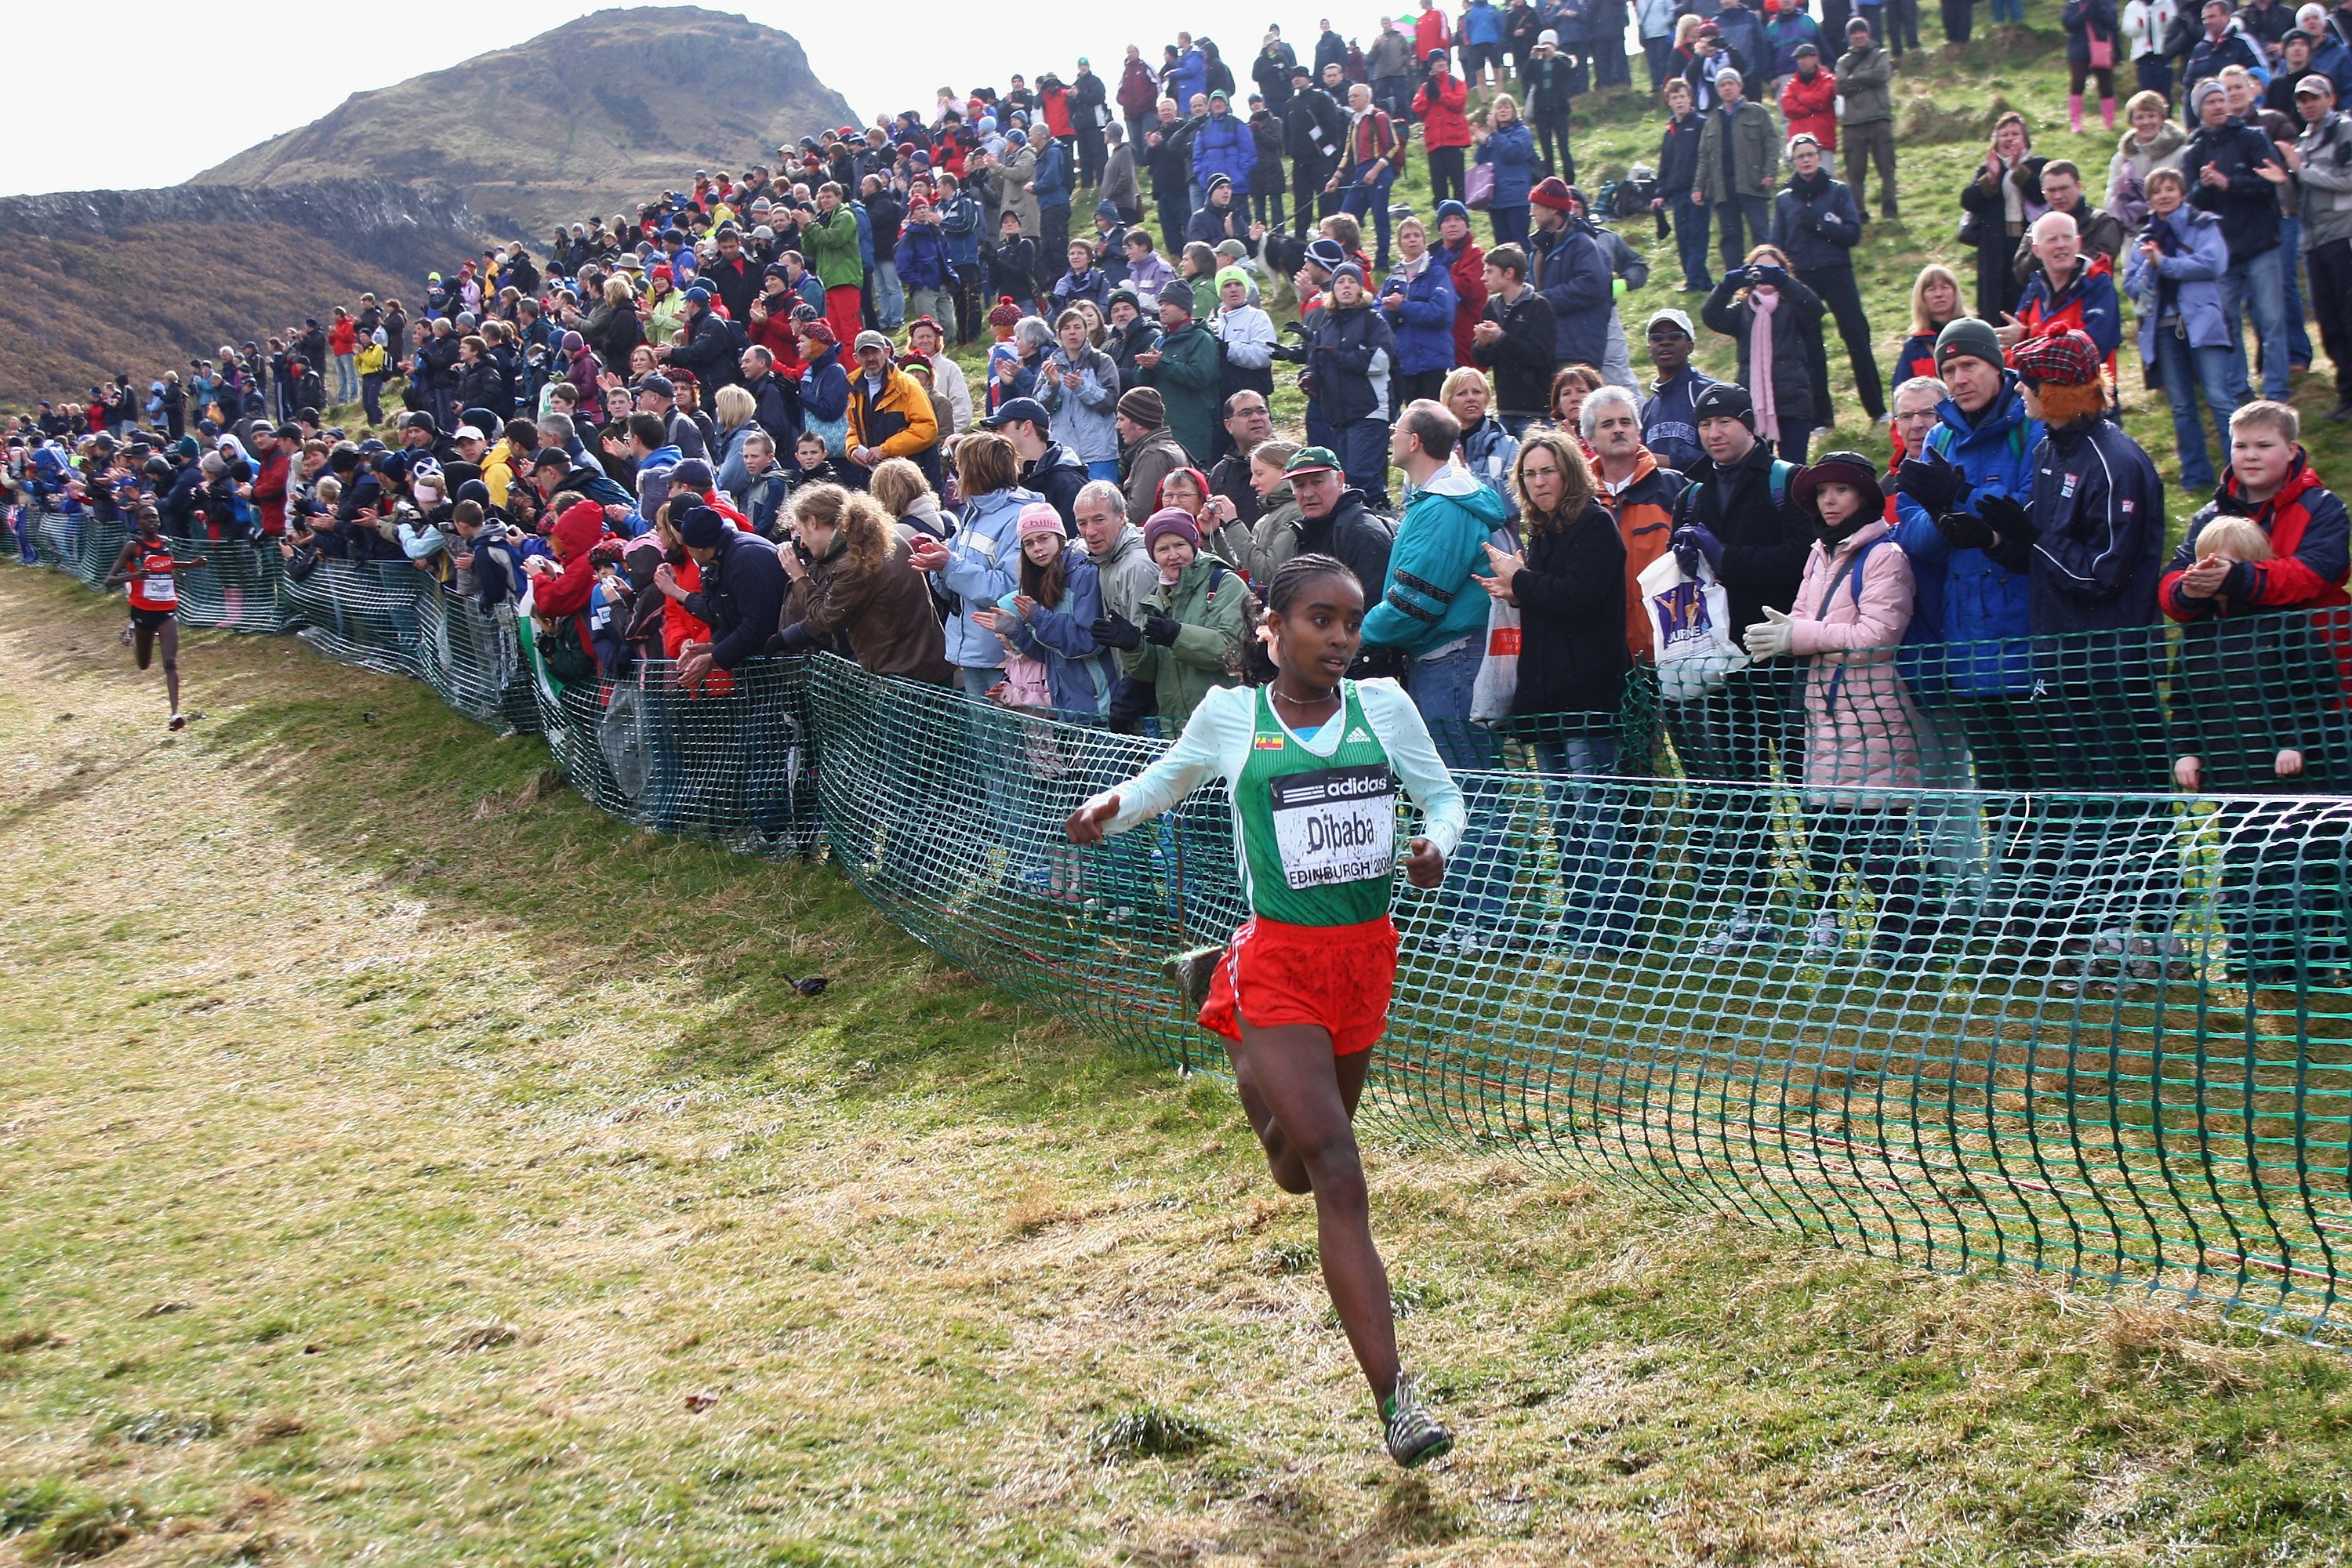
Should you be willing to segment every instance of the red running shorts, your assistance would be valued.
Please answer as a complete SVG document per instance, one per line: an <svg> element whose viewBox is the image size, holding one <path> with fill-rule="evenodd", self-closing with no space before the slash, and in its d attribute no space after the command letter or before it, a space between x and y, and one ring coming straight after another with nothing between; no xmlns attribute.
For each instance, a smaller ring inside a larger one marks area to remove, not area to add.
<svg viewBox="0 0 2352 1568"><path fill-rule="evenodd" d="M1238 1042L1242 1020L1256 1028L1307 1025L1326 1030L1332 1039L1334 1056L1349 1056L1370 1049L1384 1034L1393 991L1399 941L1392 921L1386 915L1358 924L1334 927L1293 925L1254 916L1237 931L1214 972L1198 1022L1223 1038Z"/></svg>

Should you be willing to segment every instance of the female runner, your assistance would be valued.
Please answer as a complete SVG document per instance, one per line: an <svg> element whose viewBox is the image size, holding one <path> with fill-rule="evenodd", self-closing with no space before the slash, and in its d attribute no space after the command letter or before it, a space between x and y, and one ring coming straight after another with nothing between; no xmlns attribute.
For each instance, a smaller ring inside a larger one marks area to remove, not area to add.
<svg viewBox="0 0 2352 1568"><path fill-rule="evenodd" d="M156 507L142 504L136 515L136 531L127 541L104 584L109 587L127 582L138 669L148 669L159 635L171 714L168 728L176 732L186 726L180 710L175 611L178 604L175 573L205 565L205 558L175 559L162 530Z"/></svg>
<svg viewBox="0 0 2352 1568"><path fill-rule="evenodd" d="M1241 877L1253 910L1217 964L1199 1022L1227 1040L1238 1093L1281 1189L1315 1195L1323 1276L1353 1351L1376 1395L1391 1457L1410 1468L1449 1450L1454 1437L1422 1405L1399 1363L1388 1277L1370 1230L1367 1190L1351 1123L1391 998L1399 937L1389 916L1395 868L1396 789L1400 780L1423 813L1423 836L1412 837L1402 863L1414 887L1435 888L1465 826L1465 805L1416 710L1394 681L1343 679L1360 647L1365 606L1358 578L1335 557L1306 553L1287 561L1270 580L1261 636L1275 666L1268 684L1213 689L1193 712L1178 742L1136 780L1087 801L1066 824L1071 841L1087 845L1158 816L1214 776L1230 780Z"/></svg>

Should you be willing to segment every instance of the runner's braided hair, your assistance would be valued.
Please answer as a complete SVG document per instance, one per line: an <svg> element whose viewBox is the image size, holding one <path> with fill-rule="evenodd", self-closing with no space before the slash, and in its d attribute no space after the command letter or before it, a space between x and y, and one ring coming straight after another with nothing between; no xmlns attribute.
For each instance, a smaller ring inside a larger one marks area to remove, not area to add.
<svg viewBox="0 0 2352 1568"><path fill-rule="evenodd" d="M1242 677L1249 686L1269 684L1277 672L1267 646L1257 634L1269 616L1285 616L1306 583L1330 574L1356 579L1351 568L1333 555L1311 552L1291 557L1277 568L1266 584L1263 600L1254 595L1244 601L1244 625L1248 630L1242 655Z"/></svg>

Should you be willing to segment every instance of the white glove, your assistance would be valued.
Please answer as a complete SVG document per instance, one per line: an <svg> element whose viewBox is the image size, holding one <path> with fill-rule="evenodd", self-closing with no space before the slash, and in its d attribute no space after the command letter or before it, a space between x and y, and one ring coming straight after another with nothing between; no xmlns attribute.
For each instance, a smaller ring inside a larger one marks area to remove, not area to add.
<svg viewBox="0 0 2352 1568"><path fill-rule="evenodd" d="M1744 633L1744 643L1750 657L1757 659L1766 659L1789 654L1792 645L1792 632L1788 615L1767 606L1763 611L1768 620L1748 626Z"/></svg>

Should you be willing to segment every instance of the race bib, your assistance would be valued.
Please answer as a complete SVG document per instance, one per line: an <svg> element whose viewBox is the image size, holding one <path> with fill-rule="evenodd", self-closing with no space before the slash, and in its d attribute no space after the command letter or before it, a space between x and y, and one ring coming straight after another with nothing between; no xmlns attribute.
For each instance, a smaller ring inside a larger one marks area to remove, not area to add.
<svg viewBox="0 0 2352 1568"><path fill-rule="evenodd" d="M145 574L143 578L142 595L155 605L176 604L177 595L175 575L168 570L163 572Z"/></svg>
<svg viewBox="0 0 2352 1568"><path fill-rule="evenodd" d="M1391 877L1395 827L1395 777L1385 764L1333 768L1279 775L1269 781L1276 847L1288 886L1293 891Z"/></svg>

